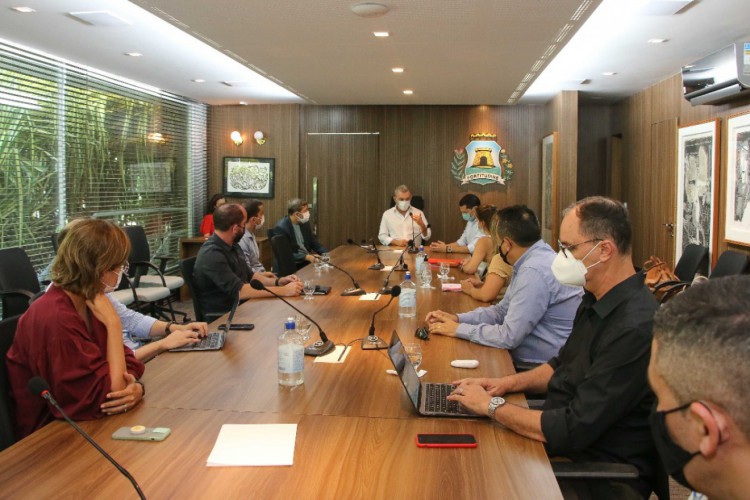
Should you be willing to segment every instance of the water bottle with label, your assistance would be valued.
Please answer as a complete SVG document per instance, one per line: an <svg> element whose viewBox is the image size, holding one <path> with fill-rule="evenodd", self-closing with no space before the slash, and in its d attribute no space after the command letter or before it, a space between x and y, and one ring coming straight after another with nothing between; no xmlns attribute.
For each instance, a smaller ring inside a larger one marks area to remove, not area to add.
<svg viewBox="0 0 750 500"><path fill-rule="evenodd" d="M278 380L280 385L285 386L297 386L303 384L304 380L304 342L301 335L297 331L294 319L290 317L286 320L283 333L279 336L278 343Z"/></svg>
<svg viewBox="0 0 750 500"><path fill-rule="evenodd" d="M416 316L416 308L417 296L416 292L417 288L415 284L411 281L411 275L409 271L406 272L405 280L400 284L401 290L399 297L398 295L399 302L398 311L399 317L406 318L412 318Z"/></svg>

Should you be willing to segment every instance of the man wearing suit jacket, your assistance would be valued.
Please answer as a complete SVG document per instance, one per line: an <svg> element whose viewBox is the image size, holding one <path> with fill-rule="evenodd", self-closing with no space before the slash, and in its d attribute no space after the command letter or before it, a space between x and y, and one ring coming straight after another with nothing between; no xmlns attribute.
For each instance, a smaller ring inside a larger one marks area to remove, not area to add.
<svg viewBox="0 0 750 500"><path fill-rule="evenodd" d="M302 267L315 260L312 253L322 254L328 251L325 247L320 244L312 232L309 222L310 214L308 203L300 198L296 198L288 201L288 215L278 221L274 229L275 234L283 235L287 237L292 245L295 261L298 267Z"/></svg>

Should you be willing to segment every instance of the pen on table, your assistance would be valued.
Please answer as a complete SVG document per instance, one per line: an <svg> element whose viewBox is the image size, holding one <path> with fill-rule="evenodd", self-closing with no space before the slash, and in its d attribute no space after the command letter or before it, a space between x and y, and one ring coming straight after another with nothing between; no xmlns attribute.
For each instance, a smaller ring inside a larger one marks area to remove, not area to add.
<svg viewBox="0 0 750 500"><path fill-rule="evenodd" d="M341 353L338 359L337 358L337 362L341 360L349 346L344 346L344 348Z"/></svg>

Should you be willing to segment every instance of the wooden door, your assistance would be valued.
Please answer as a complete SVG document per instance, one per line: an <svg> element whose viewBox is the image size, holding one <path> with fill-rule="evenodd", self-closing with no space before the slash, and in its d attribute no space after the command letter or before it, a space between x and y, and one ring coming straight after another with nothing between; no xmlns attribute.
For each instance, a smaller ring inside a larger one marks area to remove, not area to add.
<svg viewBox="0 0 750 500"><path fill-rule="evenodd" d="M643 188L646 205L650 207L651 215L648 225L648 248L653 248L651 255L657 255L674 268L675 242L674 234L676 218L676 188L677 166L677 118L651 124L651 164L649 182Z"/></svg>
<svg viewBox="0 0 750 500"><path fill-rule="evenodd" d="M317 230L317 235L321 243L330 249L345 243L350 238L358 242L363 239L377 238L379 224L383 209L383 201L378 189L379 141L379 133L355 134L320 134L310 133L307 138L305 171L302 177L307 200L311 203L318 202L313 208L312 220ZM314 186L317 179L317 196L315 196Z"/></svg>

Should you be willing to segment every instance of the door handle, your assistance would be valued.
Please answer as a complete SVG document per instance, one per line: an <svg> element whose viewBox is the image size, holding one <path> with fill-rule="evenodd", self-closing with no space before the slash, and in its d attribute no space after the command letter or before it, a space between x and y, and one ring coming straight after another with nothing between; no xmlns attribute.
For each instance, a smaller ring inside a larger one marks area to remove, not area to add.
<svg viewBox="0 0 750 500"><path fill-rule="evenodd" d="M674 234L675 224L673 223L662 223L664 224L660 224L665 227L669 230L670 234L670 237L674 238Z"/></svg>

